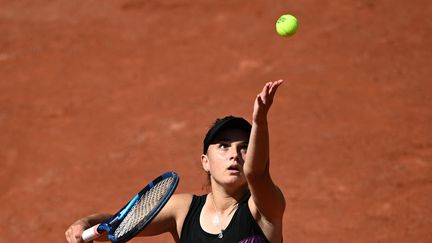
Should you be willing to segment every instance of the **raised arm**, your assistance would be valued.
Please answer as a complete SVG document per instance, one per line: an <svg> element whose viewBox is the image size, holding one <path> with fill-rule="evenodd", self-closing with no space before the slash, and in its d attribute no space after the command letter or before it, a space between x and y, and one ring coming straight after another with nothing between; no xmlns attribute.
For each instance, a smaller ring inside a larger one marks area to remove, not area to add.
<svg viewBox="0 0 432 243"><path fill-rule="evenodd" d="M282 84L283 80L277 80L279 81L270 82L265 85L262 90L257 96L255 100L253 113L252 128L244 167L244 171L249 187L254 205L261 215L271 223L280 222L282 218L285 207L285 201L282 193L278 187L272 181L269 171L269 136L267 119L267 115L278 87Z"/></svg>

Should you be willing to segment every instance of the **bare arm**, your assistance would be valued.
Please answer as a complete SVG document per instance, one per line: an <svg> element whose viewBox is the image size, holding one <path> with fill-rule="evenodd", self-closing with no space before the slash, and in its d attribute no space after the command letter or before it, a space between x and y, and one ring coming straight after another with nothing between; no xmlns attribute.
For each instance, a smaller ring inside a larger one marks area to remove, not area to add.
<svg viewBox="0 0 432 243"><path fill-rule="evenodd" d="M273 101L277 89L284 81L281 80L267 83L255 99L253 115L252 127L246 159L244 167L244 171L251 191L252 199L258 210L268 221L273 222L280 221L282 217L285 206L285 201L282 193L278 187L273 182L270 176L269 169L269 136L267 119L267 115Z"/></svg>
<svg viewBox="0 0 432 243"><path fill-rule="evenodd" d="M171 233L174 239L178 240L183 222L184 218L185 218L192 200L192 195L188 194L175 194L170 199L157 216L144 229L138 236L149 236L158 235L167 232ZM69 243L81 243L85 242L81 238L83 231L97 224L102 223L109 219L113 215L109 214L93 214L78 220L69 227L65 233L66 239ZM109 241L106 236L103 235L95 240L97 241Z"/></svg>

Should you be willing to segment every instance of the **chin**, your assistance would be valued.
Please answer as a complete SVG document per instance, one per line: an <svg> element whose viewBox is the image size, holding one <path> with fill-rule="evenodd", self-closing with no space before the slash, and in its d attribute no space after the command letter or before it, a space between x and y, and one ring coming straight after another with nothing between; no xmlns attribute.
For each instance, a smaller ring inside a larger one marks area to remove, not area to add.
<svg viewBox="0 0 432 243"><path fill-rule="evenodd" d="M244 177L242 176L229 176L232 178L227 179L224 184L231 187L236 186L241 187L246 185L247 183Z"/></svg>

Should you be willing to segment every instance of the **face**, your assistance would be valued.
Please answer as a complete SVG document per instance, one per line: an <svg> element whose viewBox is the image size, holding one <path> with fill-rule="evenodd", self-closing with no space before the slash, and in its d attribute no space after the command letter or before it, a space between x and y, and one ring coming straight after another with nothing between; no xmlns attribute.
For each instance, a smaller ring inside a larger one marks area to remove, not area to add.
<svg viewBox="0 0 432 243"><path fill-rule="evenodd" d="M243 165L246 158L246 154L249 136L245 131L238 129L228 129L220 132L209 147L206 155L202 155L201 158L204 170L210 173L211 182L223 185L228 185L232 186L236 185L241 186L247 184L243 172Z"/></svg>

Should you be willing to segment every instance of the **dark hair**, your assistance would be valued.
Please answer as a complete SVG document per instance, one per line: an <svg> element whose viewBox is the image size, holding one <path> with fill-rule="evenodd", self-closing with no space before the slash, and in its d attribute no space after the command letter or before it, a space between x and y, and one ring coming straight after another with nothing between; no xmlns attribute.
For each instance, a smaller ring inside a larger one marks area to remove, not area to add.
<svg viewBox="0 0 432 243"><path fill-rule="evenodd" d="M230 128L235 128L240 129L250 134L251 130L251 124L243 118L239 117L230 116L226 116L226 117L220 119L216 119L214 123L210 128L207 133L203 141L203 154L206 154L209 146L220 132L223 130Z"/></svg>

